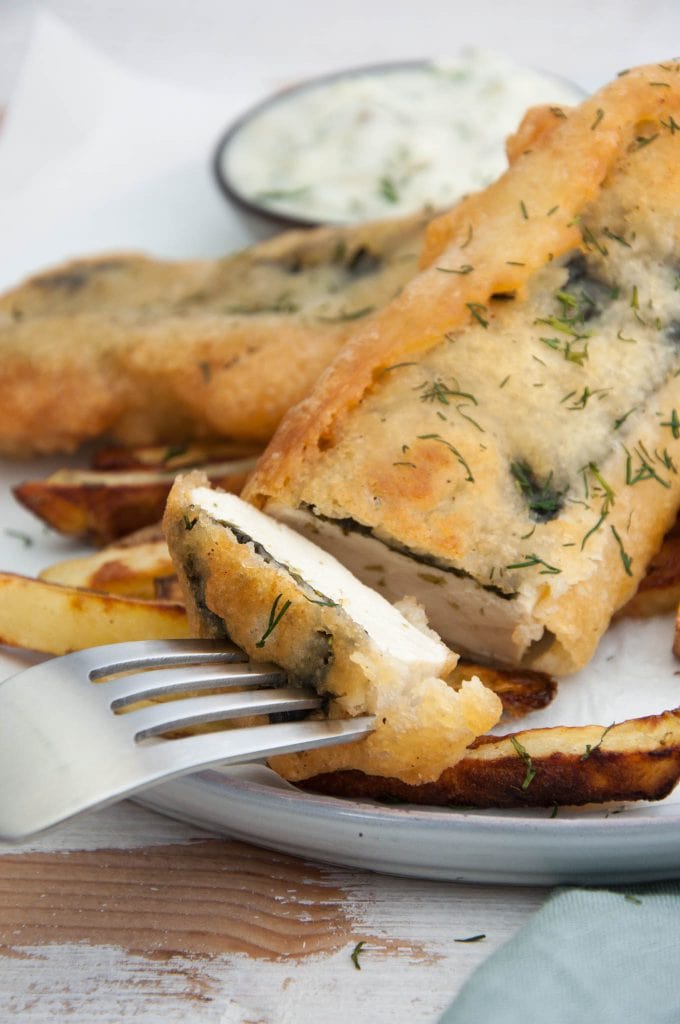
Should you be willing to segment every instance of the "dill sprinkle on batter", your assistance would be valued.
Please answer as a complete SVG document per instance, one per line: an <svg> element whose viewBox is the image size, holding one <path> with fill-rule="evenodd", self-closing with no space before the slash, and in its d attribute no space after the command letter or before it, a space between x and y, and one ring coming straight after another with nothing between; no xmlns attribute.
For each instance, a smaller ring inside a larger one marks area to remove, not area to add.
<svg viewBox="0 0 680 1024"><path fill-rule="evenodd" d="M598 108L596 114L595 120L593 122L590 127L591 130L595 130L598 126L602 120L604 116L604 111L602 108Z"/></svg>
<svg viewBox="0 0 680 1024"><path fill-rule="evenodd" d="M488 321L482 314L487 312L487 308L484 304L472 302L473 303L466 303L466 305L474 319L478 321L485 329L488 328Z"/></svg>
<svg viewBox="0 0 680 1024"><path fill-rule="evenodd" d="M549 564L535 554L529 554L524 556L524 561L508 565L504 568L511 570L529 568L540 565L544 567L540 570L540 574L559 574L562 570Z"/></svg>
<svg viewBox="0 0 680 1024"><path fill-rule="evenodd" d="M680 438L680 421L676 410L674 407L669 420L660 423L661 427L670 427L673 438L676 439Z"/></svg>
<svg viewBox="0 0 680 1024"><path fill-rule="evenodd" d="M277 612L278 605L283 595L279 592L273 603L270 613L268 625L260 640L256 644L256 648L262 648L291 605L291 601L287 600L282 606L280 611Z"/></svg>
<svg viewBox="0 0 680 1024"><path fill-rule="evenodd" d="M619 548L620 555L625 572L629 576L633 575L631 568L632 562L632 558L625 550L623 543L619 534L615 527L612 524L610 528Z"/></svg>
<svg viewBox="0 0 680 1024"><path fill-rule="evenodd" d="M418 439L425 440L433 440L446 446L454 455L459 463L465 470L467 474L465 478L467 482L474 482L474 478L468 464L457 448L439 434L427 434L425 435L417 435Z"/></svg>
<svg viewBox="0 0 680 1024"><path fill-rule="evenodd" d="M436 269L441 272L459 275L466 275L470 273L474 270L473 266L468 264L464 264L457 268L450 268L438 266Z"/></svg>

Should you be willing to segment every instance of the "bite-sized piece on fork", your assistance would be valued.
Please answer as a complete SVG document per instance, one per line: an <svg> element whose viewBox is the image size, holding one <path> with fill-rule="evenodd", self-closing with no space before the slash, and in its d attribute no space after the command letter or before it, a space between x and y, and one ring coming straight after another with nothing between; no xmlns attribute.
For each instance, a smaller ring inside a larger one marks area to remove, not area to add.
<svg viewBox="0 0 680 1024"><path fill-rule="evenodd" d="M312 684L324 697L330 718L370 714L376 715L376 731L362 743L336 747L336 758L326 751L319 769L356 768L413 782L431 781L461 756L472 741L497 723L503 709L499 697L473 676L456 689L445 681L458 659L428 626L418 605L405 599L397 607L357 580L347 569L316 545L232 495L209 488L205 477L198 473L178 478L169 497L164 522L168 544L184 592L191 632L210 637L228 636L255 659L265 658L284 667L290 678Z"/></svg>
<svg viewBox="0 0 680 1024"><path fill-rule="evenodd" d="M154 784L207 767L252 760L280 752L349 741L370 732L373 719L293 721L279 719L320 707L321 699L313 690L287 686L285 674L273 665L251 665L243 652L228 642L181 640L116 644L80 651L31 667L0 684L0 776L3 788L0 804L0 839L19 840L83 811L119 800ZM274 722L227 729L233 719L265 715L277 716ZM223 729L177 735L178 731L220 722Z"/></svg>
<svg viewBox="0 0 680 1024"><path fill-rule="evenodd" d="M285 411L309 392L317 376L333 358L356 323L384 306L416 271L426 219L421 215L353 227L337 227L287 233L217 261L169 262L127 252L75 260L37 275L0 297L0 454L12 456L75 450L83 442L104 436L129 444L184 443L192 439L225 438L267 441Z"/></svg>

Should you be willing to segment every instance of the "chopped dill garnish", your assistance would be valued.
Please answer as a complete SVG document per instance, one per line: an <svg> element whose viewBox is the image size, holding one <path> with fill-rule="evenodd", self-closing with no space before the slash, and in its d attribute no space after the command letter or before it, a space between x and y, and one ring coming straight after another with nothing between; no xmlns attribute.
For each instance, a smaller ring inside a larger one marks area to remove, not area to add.
<svg viewBox="0 0 680 1024"><path fill-rule="evenodd" d="M593 753L599 749L606 735L613 727L615 723L613 721L609 726L604 729L598 741L594 745L586 744L586 748L584 754L581 755L580 760L583 761L587 760L591 755Z"/></svg>
<svg viewBox="0 0 680 1024"><path fill-rule="evenodd" d="M359 957L362 951L365 944L365 939L357 943L354 948L351 954L351 960L356 970L361 970L361 966L359 962Z"/></svg>
<svg viewBox="0 0 680 1024"><path fill-rule="evenodd" d="M405 461L399 461L391 463L394 466L400 466L404 467L417 468L416 464L411 462Z"/></svg>
<svg viewBox="0 0 680 1024"><path fill-rule="evenodd" d="M163 454L161 461L164 464L179 456L184 455L187 451L187 445L177 445L175 446L170 446Z"/></svg>
<svg viewBox="0 0 680 1024"><path fill-rule="evenodd" d="M555 117L566 120L567 116L563 109L557 106L550 106L550 111Z"/></svg>
<svg viewBox="0 0 680 1024"><path fill-rule="evenodd" d="M669 130L671 134L675 134L676 131L680 131L680 126L675 120L672 115L669 115L668 121L664 121L663 118L660 118L660 124Z"/></svg>
<svg viewBox="0 0 680 1024"><path fill-rule="evenodd" d="M670 420L661 422L659 426L670 427L673 438L676 439L680 438L680 421L676 410L674 407L671 414Z"/></svg>
<svg viewBox="0 0 680 1024"><path fill-rule="evenodd" d="M488 321L481 314L486 312L486 306L481 302L466 302L465 304L468 308L478 323L484 328L488 328Z"/></svg>
<svg viewBox="0 0 680 1024"><path fill-rule="evenodd" d="M197 516L191 519L189 517L186 513L182 517L185 530L190 531L192 530L198 521L198 517Z"/></svg>
<svg viewBox="0 0 680 1024"><path fill-rule="evenodd" d="M265 643L281 620L291 605L291 600L286 600L279 611L277 611L279 603L283 595L279 593L274 601L270 612L269 621L266 629L262 636L255 646L258 648L264 647Z"/></svg>
<svg viewBox="0 0 680 1024"><path fill-rule="evenodd" d="M590 126L590 130L595 130L602 120L604 116L604 111L602 108L598 108L596 114L595 120L593 122Z"/></svg>
<svg viewBox="0 0 680 1024"><path fill-rule="evenodd" d="M5 528L3 532L8 536L21 542L24 547L31 547L34 543L34 539L26 533L12 528Z"/></svg>
<svg viewBox="0 0 680 1024"><path fill-rule="evenodd" d="M631 244L621 235L619 235L613 232L606 226L603 230L603 234L607 237L617 242L625 247L631 248Z"/></svg>
<svg viewBox="0 0 680 1024"><path fill-rule="evenodd" d="M419 364L413 361L405 361L385 367L379 372L386 373L391 372L397 369L410 366L415 366Z"/></svg>
<svg viewBox="0 0 680 1024"><path fill-rule="evenodd" d="M635 151L645 147L653 142L659 135L658 131L650 136L637 136L635 140L629 145L629 151Z"/></svg>
<svg viewBox="0 0 680 1024"><path fill-rule="evenodd" d="M501 389L505 387L509 380L511 375L509 374L508 374L499 385L499 389Z"/></svg>
<svg viewBox="0 0 680 1024"><path fill-rule="evenodd" d="M625 343L637 344L637 339L632 337L625 337L622 332L621 328L617 333L617 339Z"/></svg>
<svg viewBox="0 0 680 1024"><path fill-rule="evenodd" d="M460 248L463 249L467 247L472 239L473 235L473 227L471 223L468 228L468 232L465 241L461 243Z"/></svg>
<svg viewBox="0 0 680 1024"><path fill-rule="evenodd" d="M590 398L597 396L601 399L608 393L611 391L611 388L601 388L592 390L587 386L585 386L581 394L572 404L567 407L569 411L580 410L584 410Z"/></svg>
<svg viewBox="0 0 680 1024"><path fill-rule="evenodd" d="M523 219L528 220L529 216L526 205L524 200L520 200L519 204Z"/></svg>
<svg viewBox="0 0 680 1024"><path fill-rule="evenodd" d="M473 303L465 303L472 316L485 328L488 328L488 321L482 314L487 312L487 307L481 303L471 302Z"/></svg>
<svg viewBox="0 0 680 1024"><path fill-rule="evenodd" d="M474 482L474 478L468 464L456 447L438 434L426 434L424 435L417 435L418 439L427 440L433 440L446 446L454 455L461 466L463 467L467 474L465 478L467 482Z"/></svg>
<svg viewBox="0 0 680 1024"><path fill-rule="evenodd" d="M454 938L454 942L461 943L475 943L483 940L487 937L485 933L480 933L468 937L460 938Z"/></svg>
<svg viewBox="0 0 680 1024"><path fill-rule="evenodd" d="M527 790L533 780L536 776L536 771L533 767L532 759L525 747L521 743L516 736L510 736L511 743L519 757L524 762L526 769L526 773L521 785L522 790Z"/></svg>
<svg viewBox="0 0 680 1024"><path fill-rule="evenodd" d="M604 256L608 256L608 250L596 237L591 230L586 226L582 226L582 239L587 248L591 249L594 248Z"/></svg>
<svg viewBox="0 0 680 1024"><path fill-rule="evenodd" d="M547 211L546 216L551 216L556 212L559 210L559 205L556 205L552 207Z"/></svg>
<svg viewBox="0 0 680 1024"><path fill-rule="evenodd" d="M578 321L563 317L549 316L551 317L537 318L533 323L547 325L560 332L580 340L586 339L592 336L592 332L586 332L578 331L573 324Z"/></svg>
<svg viewBox="0 0 680 1024"><path fill-rule="evenodd" d="M630 303L631 308L636 310L640 308L639 303L639 295L637 285L634 285L632 289Z"/></svg>
<svg viewBox="0 0 680 1024"><path fill-rule="evenodd" d="M631 570L632 558L625 550L623 543L615 527L611 524L610 528L619 548L619 550L623 566L625 571L628 576L632 576L633 574Z"/></svg>
<svg viewBox="0 0 680 1024"><path fill-rule="evenodd" d="M276 189L260 191L256 193L254 198L259 201L294 199L301 198L308 194L310 190L310 186L300 186L288 189Z"/></svg>
<svg viewBox="0 0 680 1024"><path fill-rule="evenodd" d="M505 265L518 266L524 266L527 265L523 262L517 261L507 260Z"/></svg>
<svg viewBox="0 0 680 1024"><path fill-rule="evenodd" d="M545 567L539 570L540 574L559 574L562 570L549 564L535 554L528 554L524 556L524 561L504 566L509 570L514 570L534 567L540 565Z"/></svg>
<svg viewBox="0 0 680 1024"><path fill-rule="evenodd" d="M399 200L399 195L397 186L394 180L388 176L383 176L379 182L379 193L388 203L397 203Z"/></svg>
<svg viewBox="0 0 680 1024"><path fill-rule="evenodd" d="M514 461L510 464L510 471L517 484L519 490L533 516L539 521L545 522L556 517L559 513L563 505L564 492L556 489L552 483L553 474L552 470L544 480L540 480L526 462Z"/></svg>
<svg viewBox="0 0 680 1024"><path fill-rule="evenodd" d="M370 305L354 310L345 312L341 312L333 316L318 316L317 319L322 322L331 323L343 322L356 320L366 316L375 310L375 306Z"/></svg>
<svg viewBox="0 0 680 1024"><path fill-rule="evenodd" d="M475 269L471 264L464 264L457 268L449 268L438 266L436 268L439 272L448 273L459 275L466 275L470 273Z"/></svg>
<svg viewBox="0 0 680 1024"><path fill-rule="evenodd" d="M468 399L476 406L478 403L474 395L460 390L456 387L452 388L440 378L436 378L432 383L424 382L413 390L421 390L420 400L424 402L438 402L445 405L450 405L449 398L456 397Z"/></svg>
<svg viewBox="0 0 680 1024"><path fill-rule="evenodd" d="M642 442L638 441L638 447L633 450L639 461L639 465L633 470L633 461L631 453L624 447L626 454L626 484L632 486L649 479L654 479L661 485L666 488L670 488L670 483L659 475L651 464L652 458L646 450Z"/></svg>
<svg viewBox="0 0 680 1024"><path fill-rule="evenodd" d="M637 408L637 406L633 406L633 407L619 417L614 421L614 428L615 430L619 429L626 420Z"/></svg>
<svg viewBox="0 0 680 1024"><path fill-rule="evenodd" d="M552 338L540 337L539 340L550 348L561 353L567 361L575 363L582 367L584 362L588 357L588 348L587 343L582 350L576 350L572 348L572 342L568 341L561 342L558 338ZM572 392L566 397L571 397Z"/></svg>
<svg viewBox="0 0 680 1024"><path fill-rule="evenodd" d="M309 598L303 591L303 595L308 602L323 607L339 607L338 603L329 598L319 595L319 599Z"/></svg>

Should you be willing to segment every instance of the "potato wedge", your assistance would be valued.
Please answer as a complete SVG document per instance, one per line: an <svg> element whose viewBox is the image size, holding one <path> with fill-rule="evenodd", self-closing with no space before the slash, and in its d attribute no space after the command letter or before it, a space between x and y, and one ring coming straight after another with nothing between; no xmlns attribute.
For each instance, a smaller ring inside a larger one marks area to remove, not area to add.
<svg viewBox="0 0 680 1024"><path fill-rule="evenodd" d="M504 719L519 718L528 713L548 706L557 692L557 682L546 674L519 669L500 669L480 664L461 658L447 682L457 688L466 680L476 675L485 686L494 691L501 698Z"/></svg>
<svg viewBox="0 0 680 1024"><path fill-rule="evenodd" d="M617 616L648 617L673 611L680 605L680 526L677 522L666 535L659 551L650 562L645 576L641 581L637 591L619 612Z"/></svg>
<svg viewBox="0 0 680 1024"><path fill-rule="evenodd" d="M186 637L190 634L183 606L169 602L140 600L120 596L106 595L4 572L0 574L0 643L58 655L101 644L142 639L170 639Z"/></svg>
<svg viewBox="0 0 680 1024"><path fill-rule="evenodd" d="M166 499L175 476L175 470L157 471L139 470L123 472L62 469L43 480L28 481L14 488L14 495L22 504L51 527L59 532L101 544L158 521L162 516ZM238 493L256 460L250 457L240 460L208 465L203 468L210 480L222 489Z"/></svg>
<svg viewBox="0 0 680 1024"><path fill-rule="evenodd" d="M445 771L435 783L410 786L398 780L366 776L359 772L337 772L308 778L298 784L303 788L328 794L421 804L466 806L479 808L548 807L558 805L580 805L613 801L656 800L663 798L674 788L680 775L680 708L658 715L628 720L612 726L557 727L522 731L502 737L482 737L475 742L461 761ZM275 770L281 759L272 759Z"/></svg>
<svg viewBox="0 0 680 1024"><path fill-rule="evenodd" d="M221 441L217 442L191 443L160 446L138 446L134 447L114 446L99 449L91 459L91 468L101 470L127 470L142 469L162 471L183 469L243 459L257 456L261 451L261 446L243 441Z"/></svg>
<svg viewBox="0 0 680 1024"><path fill-rule="evenodd" d="M89 556L66 560L50 566L39 573L39 578L48 582L124 596L151 599L159 597L156 581L173 576L174 569L165 541L159 540L126 547L111 546Z"/></svg>

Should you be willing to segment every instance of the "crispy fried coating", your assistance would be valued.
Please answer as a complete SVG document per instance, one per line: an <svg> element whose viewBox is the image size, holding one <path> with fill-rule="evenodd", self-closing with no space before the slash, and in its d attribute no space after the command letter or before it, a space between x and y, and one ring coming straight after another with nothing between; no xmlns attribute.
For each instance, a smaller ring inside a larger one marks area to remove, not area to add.
<svg viewBox="0 0 680 1024"><path fill-rule="evenodd" d="M85 441L104 436L129 444L150 444L226 437L266 442L285 411L308 393L319 373L335 355L357 321L368 317L390 300L416 270L425 220L421 216L360 226L288 233L218 261L166 262L126 253L73 261L31 278L0 298L0 454L15 456L74 450Z"/></svg>
<svg viewBox="0 0 680 1024"><path fill-rule="evenodd" d="M377 317L358 329L310 395L287 415L245 488L244 497L302 530L309 530L366 581L380 564L383 592L391 599L406 591L418 597L436 631L455 649L488 660L564 675L587 663L615 611L630 598L676 514L680 498L680 301L677 285L680 256L680 75L673 64L634 69L571 111L534 111L509 147L514 162L505 174L485 190L469 196L429 226L419 273Z"/></svg>

